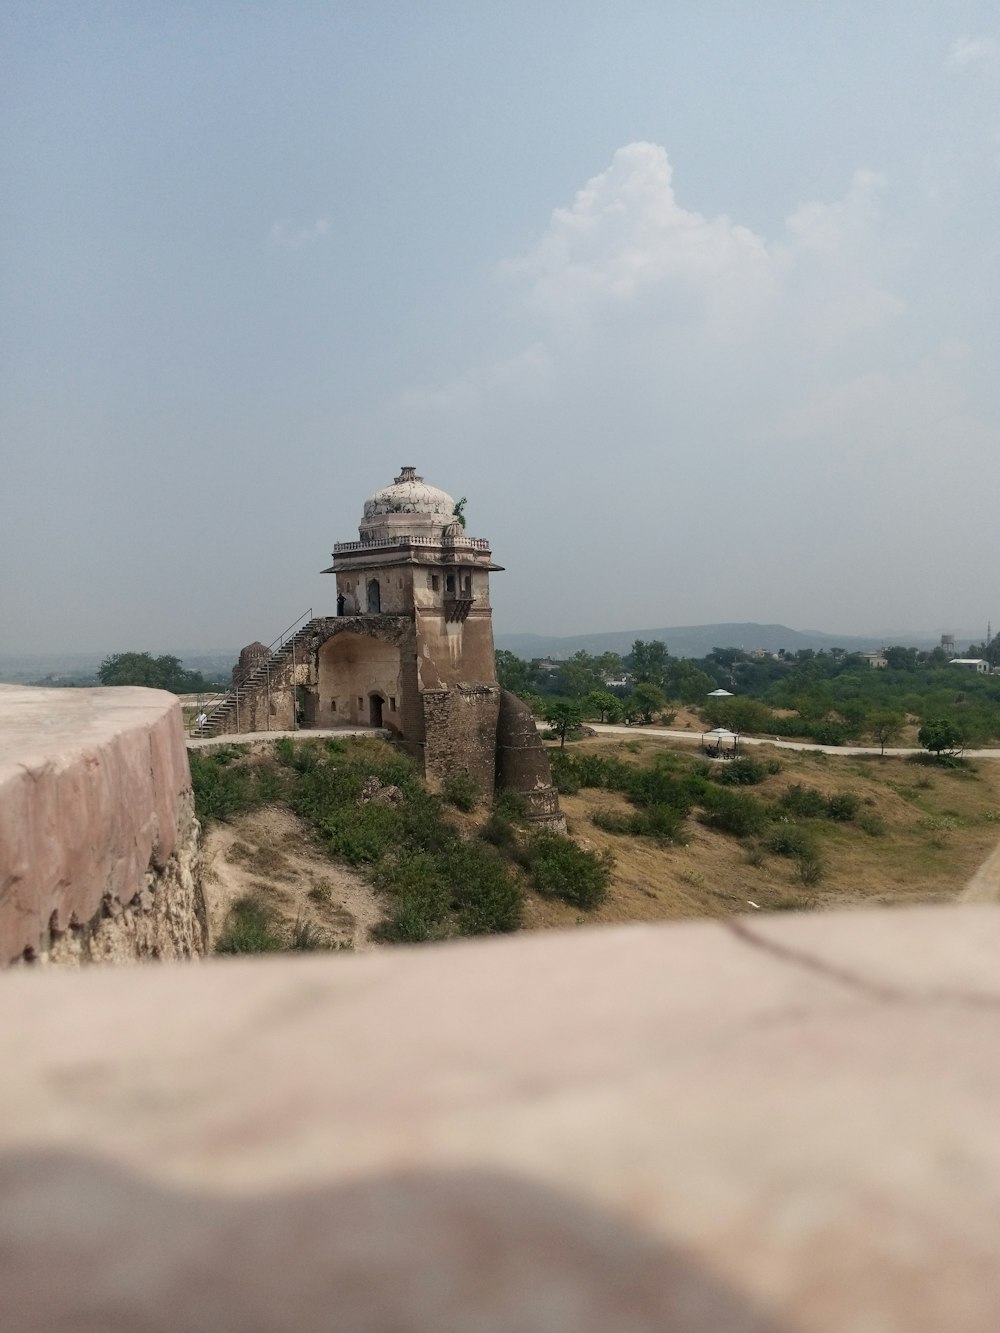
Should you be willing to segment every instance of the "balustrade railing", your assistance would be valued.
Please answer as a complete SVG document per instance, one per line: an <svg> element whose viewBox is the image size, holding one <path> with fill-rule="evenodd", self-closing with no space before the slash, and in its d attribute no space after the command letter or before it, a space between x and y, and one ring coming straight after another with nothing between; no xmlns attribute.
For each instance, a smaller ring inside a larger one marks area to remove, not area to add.
<svg viewBox="0 0 1000 1333"><path fill-rule="evenodd" d="M382 548L413 546L459 548L489 551L490 545L487 540L466 537L456 538L442 538L403 535L393 538L375 539L371 541L336 542L333 549L335 553L357 551Z"/></svg>

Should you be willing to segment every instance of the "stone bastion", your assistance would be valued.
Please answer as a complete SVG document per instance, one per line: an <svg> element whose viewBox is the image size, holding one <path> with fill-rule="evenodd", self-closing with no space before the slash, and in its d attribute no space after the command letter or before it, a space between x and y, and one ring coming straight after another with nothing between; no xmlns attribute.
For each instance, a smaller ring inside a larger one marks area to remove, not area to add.
<svg viewBox="0 0 1000 1333"><path fill-rule="evenodd" d="M3 1333L142 1330L227 1333L673 1333L996 1333L1000 1317L1000 910L986 902L944 908L769 915L668 925L585 929L343 956L308 955L117 968L13 968L0 977L0 1283ZM0 816L4 956L53 955L73 936L76 960L199 953L193 822L179 718L173 698L153 691L5 691ZM189 905L154 947L138 937L171 885ZM996 860L977 881L975 897L995 895ZM129 913L133 922L113 947L100 942Z"/></svg>

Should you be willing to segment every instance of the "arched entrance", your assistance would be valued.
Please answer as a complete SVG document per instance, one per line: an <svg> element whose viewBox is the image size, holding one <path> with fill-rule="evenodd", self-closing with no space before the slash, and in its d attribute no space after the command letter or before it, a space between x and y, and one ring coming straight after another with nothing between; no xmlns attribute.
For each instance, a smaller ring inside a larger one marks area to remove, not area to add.
<svg viewBox="0 0 1000 1333"><path fill-rule="evenodd" d="M371 579L367 586L367 609L369 613L374 614L380 613L380 586L377 579Z"/></svg>
<svg viewBox="0 0 1000 1333"><path fill-rule="evenodd" d="M387 706L393 696L398 700L402 694L400 650L398 645L380 637L345 629L332 635L318 650L317 713L308 719L313 726L367 725L398 727L398 715Z"/></svg>

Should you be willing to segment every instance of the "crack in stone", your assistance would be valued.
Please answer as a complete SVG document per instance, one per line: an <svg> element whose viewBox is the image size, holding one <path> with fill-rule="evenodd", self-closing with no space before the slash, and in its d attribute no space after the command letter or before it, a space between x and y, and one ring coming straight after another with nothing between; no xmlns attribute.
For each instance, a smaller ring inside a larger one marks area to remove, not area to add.
<svg viewBox="0 0 1000 1333"><path fill-rule="evenodd" d="M948 1004L996 1010L1000 1008L1000 997L947 988L941 988L924 991L907 989L875 980L828 961L807 951L784 944L758 934L740 919L730 919L724 923L731 934L750 947L761 950L780 960L832 981L881 1003Z"/></svg>

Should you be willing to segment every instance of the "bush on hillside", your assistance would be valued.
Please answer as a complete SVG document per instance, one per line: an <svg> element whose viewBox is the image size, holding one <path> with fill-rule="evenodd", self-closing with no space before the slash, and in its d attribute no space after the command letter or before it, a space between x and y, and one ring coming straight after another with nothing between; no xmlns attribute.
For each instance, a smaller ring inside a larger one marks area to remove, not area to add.
<svg viewBox="0 0 1000 1333"><path fill-rule="evenodd" d="M586 910L596 907L604 900L613 868L613 860L609 854L600 855L582 848L568 838L557 834L544 832L534 835L526 850L526 861L536 887L540 892Z"/></svg>

